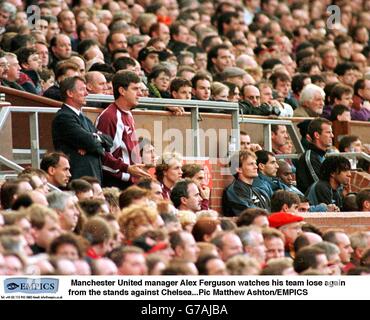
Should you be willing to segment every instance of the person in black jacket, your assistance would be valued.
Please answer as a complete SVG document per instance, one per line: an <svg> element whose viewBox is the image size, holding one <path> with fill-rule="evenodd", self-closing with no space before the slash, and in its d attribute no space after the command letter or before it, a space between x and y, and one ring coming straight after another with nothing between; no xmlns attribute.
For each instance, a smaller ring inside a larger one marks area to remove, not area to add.
<svg viewBox="0 0 370 320"><path fill-rule="evenodd" d="M308 187L312 185L314 182L319 180L319 175L321 163L323 162L327 149L332 146L333 138L332 125L330 121L323 118L314 118L309 125L307 132L308 136L311 140L306 151L300 157L296 166L297 170L296 177L298 189L303 193L307 192Z"/></svg>
<svg viewBox="0 0 370 320"><path fill-rule="evenodd" d="M321 203L324 203L328 205L334 204L337 208L333 208L337 210L343 206L343 188L349 185L351 177L351 166L349 160L341 156L331 156L324 160L320 168L320 180L312 185L310 188L307 196L311 205L317 205Z"/></svg>
<svg viewBox="0 0 370 320"><path fill-rule="evenodd" d="M258 177L258 168L256 162L256 156L251 151L237 151L231 158L231 173L234 174L235 179L229 186L224 189L222 200L222 204L223 214L226 216L238 216L244 210L248 208L253 208L257 207L269 210L270 206L270 200L268 196L265 192L252 187L253 179Z"/></svg>
<svg viewBox="0 0 370 320"><path fill-rule="evenodd" d="M69 156L70 160L72 179L76 179L85 176L93 176L99 179L100 184L102 180L102 170L101 157L105 154L105 149L109 150L112 140L106 136L97 133L97 129L89 119L81 113L82 106L86 104L86 99L87 93L85 80L79 76L75 76L62 81L60 85L61 97L64 102L63 106L57 113L52 124L52 133L53 143L56 150L62 151Z"/></svg>

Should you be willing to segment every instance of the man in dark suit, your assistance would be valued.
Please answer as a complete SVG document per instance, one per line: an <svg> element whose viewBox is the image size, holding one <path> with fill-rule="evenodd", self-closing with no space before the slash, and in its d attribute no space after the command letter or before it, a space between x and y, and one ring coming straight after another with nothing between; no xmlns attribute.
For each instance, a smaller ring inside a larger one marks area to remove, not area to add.
<svg viewBox="0 0 370 320"><path fill-rule="evenodd" d="M52 124L52 133L53 143L56 150L62 151L69 156L70 160L72 179L79 178L83 176L93 176L99 179L100 184L102 180L102 168L101 159L105 152L105 148L109 147L111 141L107 141L107 137L98 134L97 130L91 121L81 113L82 106L86 104L86 98L87 94L85 80L78 76L64 79L60 84L61 98L64 103L61 109L57 113Z"/></svg>

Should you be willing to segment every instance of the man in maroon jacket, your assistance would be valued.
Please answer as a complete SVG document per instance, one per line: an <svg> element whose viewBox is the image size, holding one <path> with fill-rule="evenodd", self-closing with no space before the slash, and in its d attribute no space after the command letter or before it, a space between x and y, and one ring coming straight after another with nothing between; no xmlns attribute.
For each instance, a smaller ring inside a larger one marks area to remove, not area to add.
<svg viewBox="0 0 370 320"><path fill-rule="evenodd" d="M144 169L144 165L141 160L136 132L134 119L131 113L131 109L134 109L138 104L138 100L141 94L140 78L134 73L130 71L123 71L115 75L113 79L113 87L115 102L110 105L101 113L96 122L98 130L112 137L113 141L113 145L110 151L105 154L103 162L103 186L114 186L123 189L132 184L132 178L151 177Z"/></svg>

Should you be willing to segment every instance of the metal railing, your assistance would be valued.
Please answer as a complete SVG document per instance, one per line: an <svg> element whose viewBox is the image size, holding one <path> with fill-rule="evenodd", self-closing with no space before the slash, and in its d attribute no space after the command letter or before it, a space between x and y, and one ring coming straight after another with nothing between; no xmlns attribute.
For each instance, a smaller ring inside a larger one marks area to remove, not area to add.
<svg viewBox="0 0 370 320"><path fill-rule="evenodd" d="M56 113L60 108L38 107L30 106L26 106L18 107L12 106L10 107L5 107L1 108L0 113L0 131L1 131L10 113L29 113L30 135L31 163L33 168L39 168L40 164L40 155L39 132L39 114L42 113L51 113L49 114Z"/></svg>
<svg viewBox="0 0 370 320"><path fill-rule="evenodd" d="M264 127L264 149L271 152L272 151L271 132L271 125L285 125L287 128L290 137L297 153L303 153L304 149L302 145L298 134L294 126L293 122L289 120L275 119L258 119L243 117L240 118L240 123L262 124Z"/></svg>
<svg viewBox="0 0 370 320"><path fill-rule="evenodd" d="M0 163L13 170L17 173L19 173L23 171L25 169L12 161L0 155ZM50 190L55 191L61 191L60 189L49 183L48 182L48 186ZM7 175L12 177L17 178L13 175Z"/></svg>
<svg viewBox="0 0 370 320"><path fill-rule="evenodd" d="M200 156L199 126L199 122L202 120L199 115L199 108L212 110L216 109L225 111L225 113L231 113L232 117L232 135L238 146L240 144L239 129L239 107L238 103L213 101L193 100L172 99L154 98L140 97L138 108L146 107L147 108L160 108L164 110L167 107L185 107L190 109L191 113L192 144L193 148L193 156ZM87 102L113 103L114 99L113 95L95 94L90 94L86 98Z"/></svg>

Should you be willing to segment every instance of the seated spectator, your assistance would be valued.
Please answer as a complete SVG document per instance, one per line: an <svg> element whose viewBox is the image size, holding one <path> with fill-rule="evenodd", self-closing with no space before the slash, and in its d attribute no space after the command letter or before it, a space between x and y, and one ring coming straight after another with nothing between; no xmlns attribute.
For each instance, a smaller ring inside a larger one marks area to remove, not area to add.
<svg viewBox="0 0 370 320"><path fill-rule="evenodd" d="M194 76L192 80L192 87L193 99L198 100L203 100L207 101L210 99L211 91L211 80L209 76L207 74L203 73L199 73Z"/></svg>
<svg viewBox="0 0 370 320"><path fill-rule="evenodd" d="M148 81L149 95L150 97L165 98L170 98L169 88L170 84L170 79L171 75L170 72L167 68L160 66L155 66L152 70L148 75Z"/></svg>
<svg viewBox="0 0 370 320"><path fill-rule="evenodd" d="M181 210L187 210L192 211L195 213L201 210L201 203L202 199L197 185L190 179L186 178L178 181L176 183L171 191L170 197L176 209Z"/></svg>
<svg viewBox="0 0 370 320"><path fill-rule="evenodd" d="M126 208L132 205L148 205L149 203L149 198L150 194L148 190L144 189L141 188L135 185L133 185L122 191L119 197L119 203L120 209Z"/></svg>
<svg viewBox="0 0 370 320"><path fill-rule="evenodd" d="M248 151L238 151L231 158L231 172L234 176L234 181L227 187L223 190L222 204L222 208L224 216L238 216L244 209L258 207L265 209L269 209L269 197L264 191L260 191L254 188L252 188L253 180L258 177L256 161L256 158L254 154Z"/></svg>
<svg viewBox="0 0 370 320"><path fill-rule="evenodd" d="M251 140L250 135L249 135L244 131L240 131L240 150L244 150L248 151L255 152L259 150L262 150L262 148L259 144L251 143Z"/></svg>
<svg viewBox="0 0 370 320"><path fill-rule="evenodd" d="M158 180L162 183L163 197L165 200L170 198L171 191L176 182L182 177L182 156L177 153L164 153L158 161L155 174Z"/></svg>
<svg viewBox="0 0 370 320"><path fill-rule="evenodd" d="M353 102L352 98L353 96L353 91L351 87L340 83L334 85L334 87L330 90L329 97L329 104L326 104L323 111L322 116L328 119L332 118L331 114L334 107L334 106L339 105L343 105L349 108L350 108Z"/></svg>
<svg viewBox="0 0 370 320"><path fill-rule="evenodd" d="M195 182L199 190L201 198L202 198L201 207L202 210L208 210L209 208L210 189L205 185L205 175L204 168L201 166L197 164L185 164L182 168L183 173L182 176L184 178L188 178L192 179L193 182Z"/></svg>
<svg viewBox="0 0 370 320"><path fill-rule="evenodd" d="M269 223L267 218L268 214L266 210L258 208L251 208L243 211L238 218L237 217L236 223L238 227L253 225L255 225L262 228L264 227L268 227Z"/></svg>
<svg viewBox="0 0 370 320"><path fill-rule="evenodd" d="M110 243L112 236L112 231L110 225L103 219L99 217L93 217L86 222L83 227L81 235L89 241L89 246L86 252L86 256L92 259L97 259L101 258L111 250Z"/></svg>
<svg viewBox="0 0 370 320"><path fill-rule="evenodd" d="M266 262L267 262L272 259L283 258L285 255L285 238L283 234L278 230L274 228L264 228L262 231L264 242L266 249Z"/></svg>
<svg viewBox="0 0 370 320"><path fill-rule="evenodd" d="M69 192L63 192L53 191L47 195L47 199L49 204L49 207L53 209L58 213L59 217L59 222L60 226L63 231L68 231L73 232L76 228L80 213L77 207L77 198L73 193Z"/></svg>
<svg viewBox="0 0 370 320"><path fill-rule="evenodd" d="M270 227L275 228L282 232L285 238L285 255L288 256L294 257L294 242L298 236L302 233L302 227L301 229L303 218L300 216L284 212L272 213L268 218Z"/></svg>
<svg viewBox="0 0 370 320"><path fill-rule="evenodd" d="M368 121L370 118L370 79L360 79L355 82L354 87L354 93L353 102L351 110L351 114L352 120L364 121Z"/></svg>
<svg viewBox="0 0 370 320"><path fill-rule="evenodd" d="M35 244L31 248L34 254L42 253L47 252L52 241L61 234L61 230L59 225L59 221L57 213L53 210L37 204L34 204L28 208L27 211L29 215L32 227Z"/></svg>
<svg viewBox="0 0 370 320"><path fill-rule="evenodd" d="M171 97L175 99L180 99L189 100L191 99L192 91L192 85L190 81L185 79L180 78L176 78L171 81L171 82L169 90L170 90Z"/></svg>
<svg viewBox="0 0 370 320"><path fill-rule="evenodd" d="M144 251L140 248L133 246L124 246L126 247L121 246L113 250L108 254L108 258L112 260L115 263L118 270L118 275L138 275L142 276L147 274L147 266L145 260Z"/></svg>
<svg viewBox="0 0 370 320"><path fill-rule="evenodd" d="M213 82L211 86L211 99L215 101L228 101L229 92L229 88L227 86L220 82Z"/></svg>
<svg viewBox="0 0 370 320"><path fill-rule="evenodd" d="M260 150L255 153L257 157L258 175L253 181L252 186L257 189L261 191L261 190L270 197L271 197L276 190L282 189L283 186L279 183L281 182L276 179L276 174L278 169L278 165L275 157L273 153L264 150Z"/></svg>
<svg viewBox="0 0 370 320"><path fill-rule="evenodd" d="M84 250L83 245L80 238L78 238L75 234L71 233L64 233L56 238L51 242L49 250L49 254L53 256L65 258L69 260L76 260L84 258Z"/></svg>
<svg viewBox="0 0 370 320"><path fill-rule="evenodd" d="M307 247L302 249L298 252L293 264L294 265L294 269L298 274L302 274L303 272L312 271L316 271L322 275L328 275L330 271L328 267L328 261L325 254L325 251L321 249L313 247Z"/></svg>
<svg viewBox="0 0 370 320"><path fill-rule="evenodd" d="M323 112L324 105L325 93L323 89L313 84L307 84L303 89L301 93L299 102L299 106L294 112L294 117L305 117L303 118L312 117L316 117L320 116Z"/></svg>
<svg viewBox="0 0 370 320"><path fill-rule="evenodd" d="M349 160L343 157L339 156L337 157L329 157L325 159L320 168L320 180L316 182L309 188L307 197L312 205L317 205L321 203L330 204L334 204L338 208L342 208L343 204L343 192L342 188L349 186L351 175L350 171L351 167Z"/></svg>
<svg viewBox="0 0 370 320"><path fill-rule="evenodd" d="M284 212L294 214L298 214L298 208L300 201L299 196L295 193L283 190L278 190L272 195L271 200L271 211L272 213L279 212Z"/></svg>
<svg viewBox="0 0 370 320"><path fill-rule="evenodd" d="M220 222L216 219L209 217L201 217L203 218L199 218L193 227L192 231L195 241L200 242L210 242L212 238L216 233L221 231Z"/></svg>
<svg viewBox="0 0 370 320"><path fill-rule="evenodd" d="M44 155L40 164L40 168L47 173L47 182L59 188L61 187L65 189L71 177L69 159L65 154L58 152L53 152Z"/></svg>
<svg viewBox="0 0 370 320"><path fill-rule="evenodd" d="M196 266L199 272L199 275L215 275L219 276L224 275L228 275L228 273L225 264L217 255L209 254L202 254L204 255L199 255L199 257L197 261Z"/></svg>
<svg viewBox="0 0 370 320"><path fill-rule="evenodd" d="M78 199L78 200L91 199L93 198L93 188L91 184L83 179L73 179L68 185L69 190L73 191Z"/></svg>
<svg viewBox="0 0 370 320"><path fill-rule="evenodd" d="M218 233L211 241L217 248L220 258L225 262L227 262L232 257L243 253L243 246L239 236L232 231L225 231Z"/></svg>
<svg viewBox="0 0 370 320"><path fill-rule="evenodd" d="M37 52L36 49L24 48L19 48L16 53L19 61L19 65L20 65L22 69L18 80L18 84L22 86L26 91L35 94L40 94L42 89L41 88L40 77L38 73L41 69L41 61Z"/></svg>
<svg viewBox="0 0 370 320"><path fill-rule="evenodd" d="M364 189L363 189L357 194L356 199L357 204L360 211L366 212L370 211L370 189L368 188Z"/></svg>
<svg viewBox="0 0 370 320"><path fill-rule="evenodd" d="M333 121L347 121L347 122L351 121L351 115L350 108L344 105L340 104L336 105L334 105L332 110L331 113L330 120Z"/></svg>

